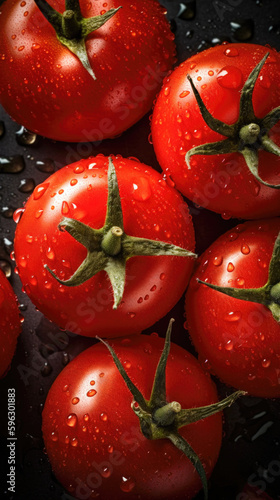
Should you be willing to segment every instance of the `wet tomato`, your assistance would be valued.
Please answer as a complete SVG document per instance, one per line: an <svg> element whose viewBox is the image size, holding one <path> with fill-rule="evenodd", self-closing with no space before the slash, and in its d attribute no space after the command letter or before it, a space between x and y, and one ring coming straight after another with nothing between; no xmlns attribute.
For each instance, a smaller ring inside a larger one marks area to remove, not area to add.
<svg viewBox="0 0 280 500"><path fill-rule="evenodd" d="M200 258L186 295L186 310L189 332L202 361L222 380L234 387L244 390L253 395L263 397L280 397L280 351L279 260L280 240L278 234L280 230L280 219L276 218L253 222L247 222L226 233L216 240Z"/></svg>
<svg viewBox="0 0 280 500"><path fill-rule="evenodd" d="M13 119L32 131L53 139L65 141L97 141L118 135L136 122L150 109L164 77L172 67L175 53L174 36L171 31L162 6L155 0L114 0L89 2L81 0L80 9L78 2L68 2L69 6L65 8L64 0L50 0L49 4L44 0L38 0L37 4L32 0L17 1L8 0L1 5L0 62L0 102ZM38 6L43 10L48 20L44 17ZM49 13L52 6L56 12Z"/></svg>
<svg viewBox="0 0 280 500"><path fill-rule="evenodd" d="M240 217L246 219L253 219L279 215L280 211L280 136L279 119L280 87L279 82L280 58L278 52L272 48L250 44L223 44L197 54L178 66L172 74L166 78L154 109L152 124L152 138L157 158L165 173L171 176L180 192L197 204L206 208L222 214L226 217Z"/></svg>
<svg viewBox="0 0 280 500"><path fill-rule="evenodd" d="M201 481L190 460L167 438L146 437L149 427L149 407L145 415L145 425L139 426L140 405L134 402L131 408L133 398L105 346L100 343L89 348L74 359L60 374L51 387L44 407L42 428L47 453L54 473L63 486L77 499L94 499L107 500L113 492L114 499L156 499L175 500L193 498L202 486ZM172 344L166 367L166 400L187 409L216 404L217 399L216 388L194 357L180 347ZM110 341L127 374L145 399L142 404L147 404L152 390L154 377L160 353L164 353L164 340L153 334L149 336L141 335ZM177 436L181 443L187 441L201 462L207 476L211 474L220 450L222 426L221 414L219 413L181 427L178 433L170 423L166 432ZM163 433L163 428L156 427L156 414L154 410L153 431Z"/></svg>
<svg viewBox="0 0 280 500"><path fill-rule="evenodd" d="M194 231L188 208L174 188L170 187L155 170L135 160L100 155L70 165L59 170L43 183L37 186L24 207L15 213L15 221L20 218L15 235L15 258L19 274L25 290L40 311L62 328L88 336L116 336L141 331L165 315L177 302L186 288L193 265Z"/></svg>
<svg viewBox="0 0 280 500"><path fill-rule="evenodd" d="M16 348L17 338L21 330L21 326L17 300L10 284L4 273L0 269L0 378L7 372Z"/></svg>

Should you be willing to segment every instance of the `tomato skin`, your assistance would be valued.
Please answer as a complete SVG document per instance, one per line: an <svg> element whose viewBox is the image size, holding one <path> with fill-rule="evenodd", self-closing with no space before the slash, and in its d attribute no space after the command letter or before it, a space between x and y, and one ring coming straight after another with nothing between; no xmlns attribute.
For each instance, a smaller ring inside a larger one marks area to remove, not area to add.
<svg viewBox="0 0 280 500"><path fill-rule="evenodd" d="M253 104L256 115L261 118L280 104L280 89L278 75L280 68L280 60L278 52L270 48L252 44L223 44L194 55L179 66L165 80L154 109L152 123L152 138L158 161L166 174L171 176L178 190L198 205L222 214L226 217L238 217L248 219L277 216L280 212L280 194L279 190L268 187L255 180L248 168L243 157L240 153L223 154L210 156L195 155L190 159L191 169L188 169L185 159L186 152L198 145L223 140L223 136L211 130L204 121L187 77L190 75L206 106L214 117L228 124L236 123L239 115L240 92L249 74L269 50L270 55L256 83L253 95ZM259 151L259 173L261 178L270 183L279 184L280 158L264 151ZM279 147L280 143L279 123L270 130L269 136Z"/></svg>
<svg viewBox="0 0 280 500"><path fill-rule="evenodd" d="M92 78L79 61L69 50L58 41L54 29L46 20L32 0L22 2L7 0L1 7L1 24L2 28L0 36L1 55L0 84L0 102L13 119L32 131L53 139L70 142L83 141L90 142L116 136L131 126L148 112L166 74L173 66L175 53L174 36L170 30L163 7L155 0L120 1L108 0L105 10L103 0L92 2L81 1L82 14L86 17L97 15L112 8L123 7L108 22L87 37L86 46L90 62L97 80ZM49 4L63 14L65 8L65 0L50 0Z"/></svg>
<svg viewBox="0 0 280 500"><path fill-rule="evenodd" d="M80 286L70 287L59 284L44 267L46 263L60 279L67 280L86 257L86 249L66 232L61 232L57 227L63 216L76 219L96 229L101 228L105 221L108 190L107 183L108 158L102 155L75 163L61 169L36 188L26 204L24 212L16 229L15 242L15 256L20 278L27 293L38 309L62 328L88 336L107 336L111 337L140 332L165 315L176 303L182 295L187 285L193 266L193 258L164 256L154 257L133 257L127 261L125 289L122 302L116 310L112 310L113 302L112 288L106 273L102 271ZM129 235L169 242L193 251L195 242L192 222L186 205L179 194L163 180L159 173L149 167L134 160L112 157L117 173L124 219L124 230Z"/></svg>
<svg viewBox="0 0 280 500"><path fill-rule="evenodd" d="M21 330L21 326L17 301L16 297L10 284L4 273L0 269L0 378L7 372L16 348L17 338Z"/></svg>
<svg viewBox="0 0 280 500"><path fill-rule="evenodd" d="M211 372L215 374L224 382L234 387L245 390L252 395L262 397L280 397L279 365L280 359L280 327L267 307L256 303L235 299L213 290L204 285L196 283L197 278L216 285L249 288L261 287L267 282L269 265L275 240L280 230L280 218L243 223L218 238L200 258L189 285L186 297L186 311L189 333L202 361L208 365Z"/></svg>
<svg viewBox="0 0 280 500"><path fill-rule="evenodd" d="M55 475L68 491L77 498L92 498L99 493L100 500L109 498L112 491L116 500L127 498L127 491L131 488L129 495L132 500L149 499L191 499L201 487L200 480L189 460L167 440L148 440L141 433L138 418L131 408L132 397L105 346L100 343L89 348L73 360L60 374L50 389L43 411L43 435L47 452ZM206 375L195 358L182 348L172 344L170 356L167 363L166 377L167 397L168 401L179 401L183 408L206 405L217 401L216 389L210 378ZM164 342L156 333L149 336L139 335L110 342L124 366L128 374L147 400L150 396L155 371ZM221 414L217 414L199 422L181 428L179 432L187 439L202 461L209 477L217 459L221 443ZM77 422L73 428L66 424L70 414L76 414ZM94 391L92 396L87 396L88 391ZM86 496L77 495L79 491ZM128 479L127 485L122 478ZM91 489L95 490L90 497Z"/></svg>

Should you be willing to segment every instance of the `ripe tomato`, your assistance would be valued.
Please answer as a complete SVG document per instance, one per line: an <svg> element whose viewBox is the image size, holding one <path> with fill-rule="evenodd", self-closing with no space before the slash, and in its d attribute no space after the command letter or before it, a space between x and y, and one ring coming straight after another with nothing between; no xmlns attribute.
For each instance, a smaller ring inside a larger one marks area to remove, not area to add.
<svg viewBox="0 0 280 500"><path fill-rule="evenodd" d="M224 44L199 53L182 63L165 81L155 106L152 121L152 137L157 158L165 173L171 176L179 191L198 205L222 214L226 217L238 217L250 219L280 215L280 191L274 187L267 186L262 182L280 186L280 144L279 111L274 113L274 118L266 116L280 104L280 88L278 75L280 70L280 55L272 48L249 44ZM194 86L199 93L212 118L206 112L207 122L203 117L197 101ZM268 52L269 55L259 74L257 66ZM248 77L255 68L254 77L250 77L251 89L245 91ZM192 78L193 87L187 76ZM248 125L251 131L248 136Z"/></svg>
<svg viewBox="0 0 280 500"><path fill-rule="evenodd" d="M74 359L60 374L51 387L44 407L42 425L44 441L54 474L67 490L78 499L94 498L107 499L113 494L116 500L127 498L128 492L131 499L190 499L202 488L201 481L190 460L167 439L149 440L142 434L138 418L131 407L133 398L105 346L100 343L89 348ZM177 345L172 344L166 368L166 400L180 402L182 408L193 408L217 402L216 388L194 357ZM150 399L156 367L165 342L155 334L149 336L141 335L115 340L111 343L125 370L145 399ZM193 448L200 458L208 476L211 474L220 450L222 429L221 414L217 414L180 428L179 433Z"/></svg>
<svg viewBox="0 0 280 500"><path fill-rule="evenodd" d="M226 233L216 240L201 257L190 283L186 298L186 313L189 332L202 361L209 365L209 369L228 384L246 391L253 395L263 397L280 397L280 346L279 301L274 293L279 287L279 241L274 263L270 265L276 239L280 229L280 218L253 222L247 222ZM197 278L207 283L229 288L229 294L233 287L237 289L236 297L240 293L260 299L260 303L243 300L232 297L197 282ZM266 306L262 302L262 298L257 290L245 292L246 289L256 289L265 285L269 278L275 284L271 291L267 290L264 295Z"/></svg>
<svg viewBox="0 0 280 500"><path fill-rule="evenodd" d="M32 131L53 139L67 141L97 141L118 135L136 122L150 109L164 77L172 67L175 53L174 36L171 31L162 6L155 0L108 0L105 5L103 0L89 2L81 0L81 12L87 19L93 16L107 15L108 10L121 7L103 26L86 36L85 44L89 65L89 71L85 68L80 60L57 38L55 30L42 14L33 0L16 1L8 0L1 6L0 61L0 101L12 118ZM65 10L64 0L48 0L50 5L62 14ZM84 45L77 34L69 41L72 48L73 41L79 41L79 50Z"/></svg>
<svg viewBox="0 0 280 500"><path fill-rule="evenodd" d="M21 330L21 326L18 307L16 298L12 288L8 280L2 271L0 269L0 334L1 332L0 341L0 378L5 374L9 367L16 348L17 338Z"/></svg>
<svg viewBox="0 0 280 500"><path fill-rule="evenodd" d="M123 225L121 246L116 252L103 252L103 239L97 248L97 252L91 251L100 237L100 228L108 222L108 181L107 170L111 160L101 155L69 165L59 170L36 188L27 202L22 216L16 230L15 241L15 255L18 271L25 290L38 309L62 328L87 336L117 336L130 333L139 333L165 315L177 302L186 288L193 265L192 257L164 256L157 247L163 241L163 246L169 247L171 243L192 251L194 247L194 231L188 208L174 188L170 187L155 170L137 161L120 157L111 157L116 170L121 201L111 199L110 208L113 228ZM136 240L136 249L127 235L140 238L151 238L155 247L153 256L147 251L141 252L141 240ZM92 270L96 261L100 271L94 276ZM91 233L95 229L99 230L90 244ZM86 235L78 234L81 226ZM126 261L127 254L136 256ZM15 218L19 217L22 211L18 210ZM75 286L69 286L68 279ZM77 228L70 228L77 223ZM91 262L92 253L95 260ZM84 245L88 245L88 252Z"/></svg>

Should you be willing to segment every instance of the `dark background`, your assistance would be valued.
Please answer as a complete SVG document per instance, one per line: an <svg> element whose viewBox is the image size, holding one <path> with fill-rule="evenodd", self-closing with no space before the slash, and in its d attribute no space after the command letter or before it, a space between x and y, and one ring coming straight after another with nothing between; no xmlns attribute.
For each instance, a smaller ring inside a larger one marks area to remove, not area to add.
<svg viewBox="0 0 280 500"><path fill-rule="evenodd" d="M19 298L20 306L24 319L23 328L9 374L0 382L1 420L1 472L0 500L65 500L71 498L58 483L53 475L45 453L41 433L41 413L46 396L53 381L66 364L82 350L93 344L94 340L65 334L37 311L26 295L22 293L20 280L12 270L14 264L10 257L15 227L12 217L13 211L21 206L36 185L42 182L54 171L79 158L100 153L133 156L159 170L152 146L147 139L150 132L148 115L117 139L105 141L98 145L57 143L40 137L26 136L0 107L0 118L5 124L5 133L0 139L1 158L19 155L24 162L24 169L18 173L0 173L0 265L6 272ZM280 401L244 397L224 413L224 437L220 457L210 481L210 500L280 499ZM226 40L233 42L241 41L268 44L280 50L280 0L200 0L188 2L180 2L176 0L161 0L162 4L166 7L176 39L179 62L199 51ZM16 496L6 492L7 442L7 388L16 388L17 414L17 479ZM197 241L197 252L200 253L223 232L237 224L237 220L224 220L219 215L191 206ZM192 351L192 347L183 328L184 316L183 299L170 314L151 328L146 333L156 331L163 336L171 314L177 319L173 335L173 341ZM227 394L227 388L216 380L221 399ZM196 500L204 498L201 493Z"/></svg>

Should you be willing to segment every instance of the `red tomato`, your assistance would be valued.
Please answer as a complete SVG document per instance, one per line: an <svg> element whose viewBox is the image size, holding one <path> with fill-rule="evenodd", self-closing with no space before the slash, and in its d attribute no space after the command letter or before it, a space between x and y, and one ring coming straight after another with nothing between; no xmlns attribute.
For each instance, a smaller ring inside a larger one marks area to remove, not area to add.
<svg viewBox="0 0 280 500"><path fill-rule="evenodd" d="M166 175L170 175L180 191L198 205L222 214L226 217L239 217L249 219L280 215L280 190L265 185L252 175L240 150L258 162L258 175L262 180L279 187L280 179L280 148L280 127L275 122L271 129L262 119L280 104L280 87L279 82L280 60L278 52L271 48L250 44L224 44L199 53L182 63L165 81L155 106L152 121L152 138L158 160ZM219 130L237 123L240 111L240 121L232 139L228 139L225 147L226 134L212 130L207 124L202 115L189 80L189 74L206 107L214 118L224 123ZM256 80L252 100L248 100L253 106L255 117L245 111L241 104L241 92L249 75L268 52L269 56ZM186 155L194 148L208 144L213 148L212 143L223 141L222 149L235 147L235 152L224 154L197 154L190 157L188 167ZM257 131L255 142L248 144L239 135L242 127L252 123ZM276 154L263 150L265 138L269 144L268 149L274 143Z"/></svg>
<svg viewBox="0 0 280 500"><path fill-rule="evenodd" d="M101 27L86 37L86 50L90 64L96 79L85 69L79 59L58 40L54 29L44 17L33 0L18 1L8 0L1 6L0 61L0 101L12 118L32 131L53 139L67 141L97 141L118 135L132 125L148 112L166 74L172 68L175 53L174 36L171 31L162 6L155 0L108 0L105 5L103 0L91 2L81 0L81 12L87 18L103 14L113 8L123 7ZM49 0L50 5L62 14L65 10L65 0Z"/></svg>
<svg viewBox="0 0 280 500"><path fill-rule="evenodd" d="M21 330L21 326L18 307L16 298L12 288L9 282L2 271L0 269L0 344L0 378L7 372L16 348L17 338Z"/></svg>
<svg viewBox="0 0 280 500"><path fill-rule="evenodd" d="M253 395L263 397L280 397L280 325L266 305L228 296L197 282L198 278L207 283L224 287L234 287L240 290L261 287L268 281L269 267L275 242L280 229L280 218L254 222L247 222L226 233L216 240L201 257L190 283L186 298L186 310L188 329L202 362L223 381L232 386L244 390ZM279 310L277 299L274 304L275 312ZM279 263L274 266L279 267Z"/></svg>
<svg viewBox="0 0 280 500"><path fill-rule="evenodd" d="M140 429L139 420L131 408L132 396L105 346L100 343L86 350L73 360L60 374L51 387L43 411L43 435L47 452L55 475L67 490L78 499L95 498L106 500L113 494L115 500L127 498L128 492L131 499L192 499L201 487L201 481L189 459L167 439L152 440L145 438ZM207 405L218 401L215 386L204 372L195 358L183 349L172 343L166 369L166 395L169 402L176 400L184 409ZM149 336L140 335L116 340L111 344L129 376L146 399L150 398L155 372L164 341L155 334ZM222 425L220 412L202 420L180 428L179 432L188 442L199 456L209 477L216 462L220 450Z"/></svg>
<svg viewBox="0 0 280 500"><path fill-rule="evenodd" d="M15 256L19 274L25 290L40 311L62 328L88 336L117 336L125 334L140 332L165 315L177 302L186 288L193 265L193 259L189 257L169 256L137 256L127 260L125 286L122 300L117 309L113 309L114 302L111 283L103 270L78 286L67 286L62 282L70 278L87 256L87 249L67 232L59 230L58 225L64 217L75 219L92 228L99 229L104 225L108 192L108 180L107 176L108 158L100 155L70 165L58 171L37 187L27 202L22 216L16 230L15 241ZM194 251L194 232L187 206L178 193L163 180L159 173L149 167L134 160L115 157L113 161L116 169L122 206L124 231L128 235L171 243ZM61 284L44 268L45 264L61 279Z"/></svg>

